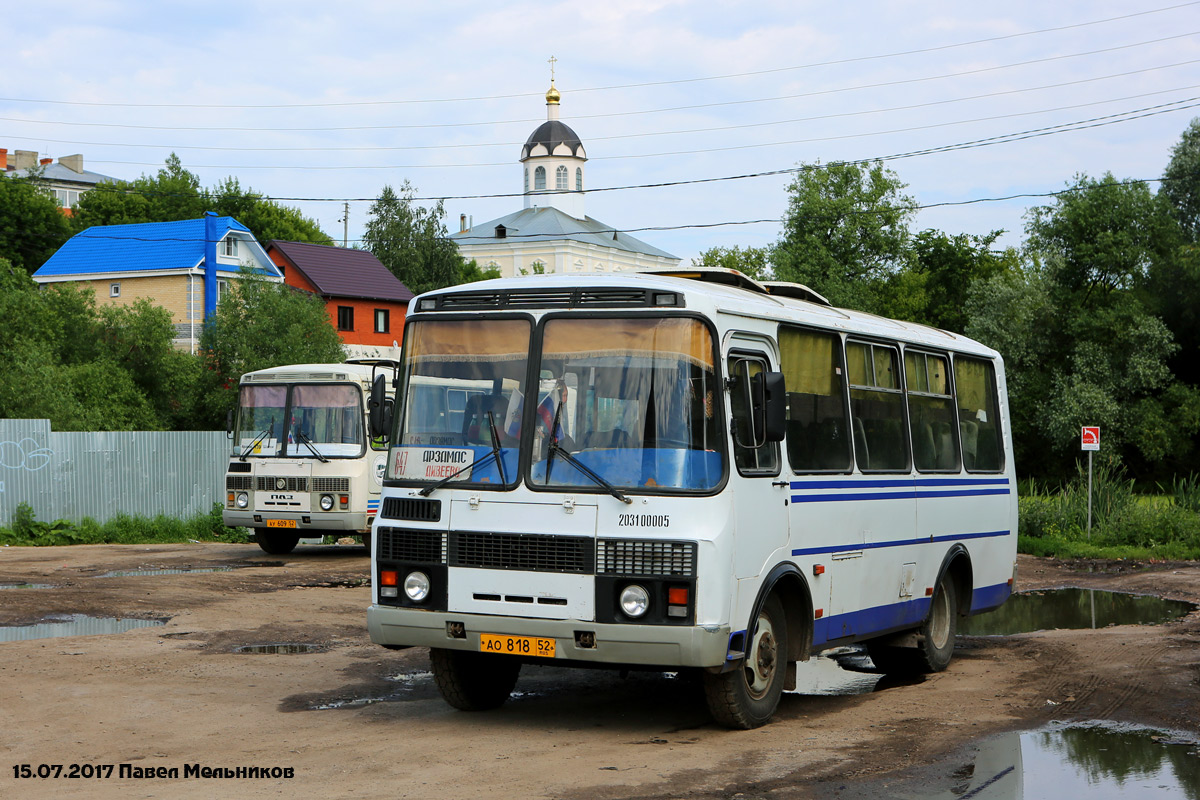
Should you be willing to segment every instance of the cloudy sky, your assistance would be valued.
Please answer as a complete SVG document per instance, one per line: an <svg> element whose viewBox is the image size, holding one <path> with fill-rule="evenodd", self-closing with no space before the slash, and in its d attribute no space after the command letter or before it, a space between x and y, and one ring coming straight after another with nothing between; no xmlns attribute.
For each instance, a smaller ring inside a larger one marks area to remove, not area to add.
<svg viewBox="0 0 1200 800"><path fill-rule="evenodd" d="M963 3L628 0L412 3L377 0L182 3L171 0L43 0L6 7L0 63L0 146L53 157L81 153L88 169L125 180L156 171L172 151L209 186L226 177L302 210L340 241L344 202L349 202L349 240L360 237L370 202L384 186L411 182L421 198L445 198L448 228L457 230L460 213L479 223L521 208L520 189L519 146L544 117L551 56L555 57L562 118L578 132L589 152L587 214L686 259L712 246L766 245L778 238L790 170L803 163L883 158L923 207L914 227L977 234L1004 228L1006 244L1020 243L1025 209L1046 199L987 200L1061 190L1077 174L1158 178L1181 131L1200 113L1200 3L1153 0Z"/></svg>

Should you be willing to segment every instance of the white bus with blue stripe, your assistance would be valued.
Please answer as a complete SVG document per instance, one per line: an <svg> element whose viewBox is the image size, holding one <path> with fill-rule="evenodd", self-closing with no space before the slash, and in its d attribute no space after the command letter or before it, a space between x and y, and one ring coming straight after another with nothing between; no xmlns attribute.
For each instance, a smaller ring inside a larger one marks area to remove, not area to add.
<svg viewBox="0 0 1200 800"><path fill-rule="evenodd" d="M395 361L364 359L345 363L288 365L249 372L240 377L237 409L231 412L228 425L231 448L225 481L226 494L222 516L226 526L251 528L262 551L275 555L290 553L302 539L320 543L325 536L358 536L370 547L371 526L379 508L387 440L367 437L367 401L374 375L394 376Z"/></svg>
<svg viewBox="0 0 1200 800"><path fill-rule="evenodd" d="M823 649L861 642L884 672L939 671L950 664L958 618L996 608L1011 594L1016 566L1017 501L1003 363L997 352L957 334L833 307L805 286L753 281L733 271L700 269L657 274L531 276L454 287L421 295L408 315L393 419L373 423L391 434L375 541L369 635L384 647L427 646L441 694L455 707L474 711L500 706L515 687L522 663L699 672L713 717L732 728L764 725L795 678L795 663ZM470 398L450 404L454 387L470 387Z"/></svg>

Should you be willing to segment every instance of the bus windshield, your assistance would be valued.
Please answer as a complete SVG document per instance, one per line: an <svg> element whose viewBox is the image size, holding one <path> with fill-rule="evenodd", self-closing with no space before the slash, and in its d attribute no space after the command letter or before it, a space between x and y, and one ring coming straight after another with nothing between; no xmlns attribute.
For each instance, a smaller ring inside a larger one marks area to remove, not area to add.
<svg viewBox="0 0 1200 800"><path fill-rule="evenodd" d="M718 392L712 335L701 321L691 318L585 318L552 318L544 326L536 413L531 416L534 430L530 481L537 486L603 489L606 484L620 489L711 491L723 480L724 452L714 405Z"/></svg>
<svg viewBox="0 0 1200 800"><path fill-rule="evenodd" d="M395 442L387 471L388 478L418 481L441 481L448 478L456 484L512 485L518 477L517 462L531 329L528 319L475 319L450 321L428 320L413 321L405 335L406 351Z"/></svg>
<svg viewBox="0 0 1200 800"><path fill-rule="evenodd" d="M361 456L365 446L362 391L356 384L263 384L243 385L240 390L237 428L234 439L233 455L249 457L303 457L320 459Z"/></svg>

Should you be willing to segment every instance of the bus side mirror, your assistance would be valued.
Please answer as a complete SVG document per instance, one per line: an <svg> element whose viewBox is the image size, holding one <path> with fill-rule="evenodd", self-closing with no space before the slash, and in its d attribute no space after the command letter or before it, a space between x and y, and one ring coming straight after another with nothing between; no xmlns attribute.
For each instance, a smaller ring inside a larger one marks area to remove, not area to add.
<svg viewBox="0 0 1200 800"><path fill-rule="evenodd" d="M784 374L780 372L761 372L751 376L751 394L753 405L754 433L757 442L775 442L784 440L786 431L786 398Z"/></svg>
<svg viewBox="0 0 1200 800"><path fill-rule="evenodd" d="M390 432L392 417L392 404L386 396L387 384L387 376L381 373L375 376L368 401L368 422L371 439L382 439L386 440Z"/></svg>
<svg viewBox="0 0 1200 800"><path fill-rule="evenodd" d="M228 409L226 419L226 434L228 439L233 439L233 418L234 416L233 409Z"/></svg>

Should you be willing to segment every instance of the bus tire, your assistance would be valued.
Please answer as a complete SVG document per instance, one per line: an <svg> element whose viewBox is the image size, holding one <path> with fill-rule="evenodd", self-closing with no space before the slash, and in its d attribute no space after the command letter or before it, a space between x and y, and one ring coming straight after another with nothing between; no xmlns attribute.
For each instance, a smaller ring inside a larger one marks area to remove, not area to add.
<svg viewBox="0 0 1200 800"><path fill-rule="evenodd" d="M954 583L948 573L941 578L933 596L929 615L916 631L918 643L916 647L898 647L872 642L867 643L868 653L878 669L887 674L917 674L944 671L951 661L956 633L957 619L957 597Z"/></svg>
<svg viewBox="0 0 1200 800"><path fill-rule="evenodd" d="M706 672L704 678L706 699L711 714L717 722L730 728L749 729L767 724L780 702L787 670L787 623L781 600L773 593L765 601L758 615L751 640L740 668L717 674Z"/></svg>
<svg viewBox="0 0 1200 800"><path fill-rule="evenodd" d="M507 656L439 648L430 648L430 660L435 681L443 698L452 707L465 711L479 711L495 709L505 702L515 687L522 664L518 659Z"/></svg>
<svg viewBox="0 0 1200 800"><path fill-rule="evenodd" d="M300 537L296 535L278 533L265 528L255 528L254 533L255 540L264 552L274 555L281 555L289 553L297 546Z"/></svg>

